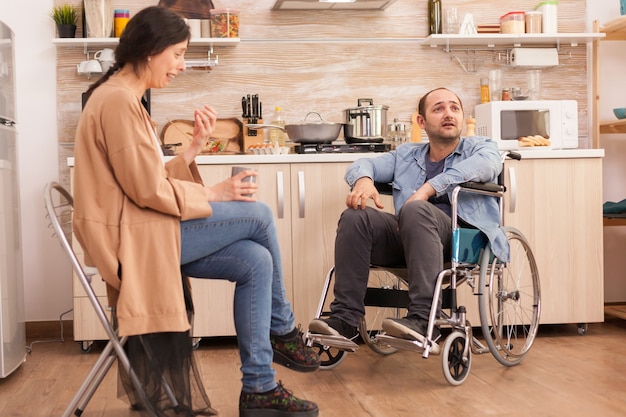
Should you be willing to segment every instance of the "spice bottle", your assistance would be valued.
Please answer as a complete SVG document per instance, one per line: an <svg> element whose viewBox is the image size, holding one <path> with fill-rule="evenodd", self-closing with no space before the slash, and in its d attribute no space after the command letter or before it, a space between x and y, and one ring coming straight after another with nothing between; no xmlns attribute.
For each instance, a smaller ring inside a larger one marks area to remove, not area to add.
<svg viewBox="0 0 626 417"><path fill-rule="evenodd" d="M481 104L482 103L486 103L490 102L489 79L485 78L481 78L480 83Z"/></svg>
<svg viewBox="0 0 626 417"><path fill-rule="evenodd" d="M510 101L511 99L511 93L509 88L504 88L502 89L502 93L501 100L504 101Z"/></svg>
<svg viewBox="0 0 626 417"><path fill-rule="evenodd" d="M468 137L472 136L476 136L475 128L476 126L476 119L471 116L466 119L466 136Z"/></svg>
<svg viewBox="0 0 626 417"><path fill-rule="evenodd" d="M441 0L429 0L428 6L429 18L429 35L434 34L442 34L442 4Z"/></svg>

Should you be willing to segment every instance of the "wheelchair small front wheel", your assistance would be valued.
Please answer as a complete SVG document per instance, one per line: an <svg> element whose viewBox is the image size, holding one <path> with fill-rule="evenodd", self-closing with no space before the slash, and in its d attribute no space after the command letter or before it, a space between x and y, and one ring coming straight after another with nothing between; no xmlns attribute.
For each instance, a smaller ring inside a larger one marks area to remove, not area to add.
<svg viewBox="0 0 626 417"><path fill-rule="evenodd" d="M467 349L467 358L463 356L465 351L466 343L468 343L465 333L459 331L455 331L446 338L442 352L442 364L444 376L449 383L454 386L462 384L467 378L470 372L472 355L471 349Z"/></svg>
<svg viewBox="0 0 626 417"><path fill-rule="evenodd" d="M347 351L339 349L314 343L313 346L320 358L320 369L325 370L329 370L334 368L340 364L347 356Z"/></svg>

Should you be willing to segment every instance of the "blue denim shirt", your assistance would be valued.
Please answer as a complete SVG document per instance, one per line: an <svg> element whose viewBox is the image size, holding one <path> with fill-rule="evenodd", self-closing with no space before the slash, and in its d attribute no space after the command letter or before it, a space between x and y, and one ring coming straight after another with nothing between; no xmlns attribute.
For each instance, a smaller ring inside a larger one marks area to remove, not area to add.
<svg viewBox="0 0 626 417"><path fill-rule="evenodd" d="M368 177L377 182L393 184L393 200L397 215L404 204L425 181L426 175L425 161L429 150L429 143L406 143L394 150L373 158L365 158L355 161L348 169L344 178L351 188L360 177ZM466 181L487 182L495 182L502 169L502 160L495 142L488 138L472 136L462 139L455 150L445 159L444 171L428 181L439 196L447 193L450 198L455 186ZM458 214L460 218L478 228L488 237L493 252L500 260L509 261L509 246L504 232L500 226L500 213L497 198L462 192L459 196Z"/></svg>

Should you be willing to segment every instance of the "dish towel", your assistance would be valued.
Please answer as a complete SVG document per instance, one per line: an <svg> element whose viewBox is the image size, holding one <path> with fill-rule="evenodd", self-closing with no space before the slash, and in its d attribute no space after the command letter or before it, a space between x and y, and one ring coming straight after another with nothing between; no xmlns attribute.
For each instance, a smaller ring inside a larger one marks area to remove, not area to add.
<svg viewBox="0 0 626 417"><path fill-rule="evenodd" d="M606 215L626 213L626 199L625 199L618 202L614 202L608 201L603 204L603 214Z"/></svg>

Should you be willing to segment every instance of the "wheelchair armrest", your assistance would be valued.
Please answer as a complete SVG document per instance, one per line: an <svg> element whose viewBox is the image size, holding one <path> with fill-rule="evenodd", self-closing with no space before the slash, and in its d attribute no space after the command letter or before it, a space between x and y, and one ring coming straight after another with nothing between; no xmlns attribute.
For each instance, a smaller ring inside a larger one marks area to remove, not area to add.
<svg viewBox="0 0 626 417"><path fill-rule="evenodd" d="M386 183L374 182L374 184L379 193L383 195L392 195L393 189L392 184L390 183Z"/></svg>
<svg viewBox="0 0 626 417"><path fill-rule="evenodd" d="M469 181L471 182L466 182L458 185L463 189L477 190L496 193L505 192L506 188L505 186L493 183L484 183Z"/></svg>

